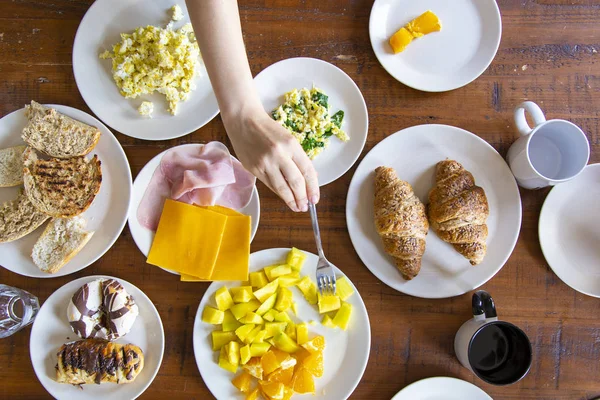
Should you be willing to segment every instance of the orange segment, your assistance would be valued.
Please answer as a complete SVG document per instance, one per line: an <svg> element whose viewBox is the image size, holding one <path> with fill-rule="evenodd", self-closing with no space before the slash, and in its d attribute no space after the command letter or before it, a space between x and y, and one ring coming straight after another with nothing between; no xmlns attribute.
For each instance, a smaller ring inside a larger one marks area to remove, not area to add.
<svg viewBox="0 0 600 400"><path fill-rule="evenodd" d="M281 400L284 398L285 388L283 384L278 382L270 382L260 381L259 384L262 391L265 395L272 399L277 400Z"/></svg>
<svg viewBox="0 0 600 400"><path fill-rule="evenodd" d="M263 379L263 369L261 361L262 360L258 357L252 357L246 364L242 366L244 370L248 371L249 374L254 377L258 379Z"/></svg>
<svg viewBox="0 0 600 400"><path fill-rule="evenodd" d="M263 371L263 373L267 375L274 371L278 368L280 367L280 363L277 358L275 354L272 350L268 350L261 358L261 362Z"/></svg>
<svg viewBox="0 0 600 400"><path fill-rule="evenodd" d="M293 377L294 367L290 367L285 369L279 368L273 372L269 375L267 380L270 382L277 382L282 383L287 386L290 385Z"/></svg>
<svg viewBox="0 0 600 400"><path fill-rule="evenodd" d="M252 377L247 371L243 371L243 372L232 380L233 385L241 391L241 392L246 393L250 392L250 388L252 379Z"/></svg>
<svg viewBox="0 0 600 400"><path fill-rule="evenodd" d="M305 348L301 347L297 352L293 354L293 356L297 361L299 363L303 362L303 360L307 358L311 353L306 350Z"/></svg>
<svg viewBox="0 0 600 400"><path fill-rule="evenodd" d="M245 400L258 400L260 395L259 388L257 387L251 392L247 395Z"/></svg>
<svg viewBox="0 0 600 400"><path fill-rule="evenodd" d="M301 346L310 352L313 353L320 351L322 352L324 350L325 346L325 341L323 336L317 336L311 340L301 345Z"/></svg>
<svg viewBox="0 0 600 400"><path fill-rule="evenodd" d="M290 400L292 397L294 393L293 389L289 387L285 386L284 389L284 393L283 400Z"/></svg>
<svg viewBox="0 0 600 400"><path fill-rule="evenodd" d="M318 377L322 377L324 369L323 364L323 355L321 351L319 351L309 355L306 359L304 359L302 363L303 367L307 369L313 376Z"/></svg>
<svg viewBox="0 0 600 400"><path fill-rule="evenodd" d="M305 368L301 367L301 368L297 369L293 377L292 382L293 390L298 393L315 393L315 389L313 377L309 371Z"/></svg>

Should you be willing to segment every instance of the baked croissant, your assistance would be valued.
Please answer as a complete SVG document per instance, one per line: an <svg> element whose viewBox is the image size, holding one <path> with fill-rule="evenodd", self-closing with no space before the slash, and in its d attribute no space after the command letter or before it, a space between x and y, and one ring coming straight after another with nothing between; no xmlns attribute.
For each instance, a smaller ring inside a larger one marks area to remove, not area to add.
<svg viewBox="0 0 600 400"><path fill-rule="evenodd" d="M482 262L487 250L486 241L488 234L488 229L486 223L489 213L489 209L485 191L480 187L475 185L475 181L471 173L465 169L461 164L453 160L446 160L438 163L436 169L436 184L429 194L429 221L433 229L441 239L453 245L458 252L470 261L473 266Z"/></svg>
<svg viewBox="0 0 600 400"><path fill-rule="evenodd" d="M399 179L394 169L387 167L378 167L375 171L375 196L374 205L376 230L383 240L385 252L393 257L395 265L406 280L414 278L420 272L422 257L425 251L425 240L429 227L424 205L415 194L410 184Z"/></svg>

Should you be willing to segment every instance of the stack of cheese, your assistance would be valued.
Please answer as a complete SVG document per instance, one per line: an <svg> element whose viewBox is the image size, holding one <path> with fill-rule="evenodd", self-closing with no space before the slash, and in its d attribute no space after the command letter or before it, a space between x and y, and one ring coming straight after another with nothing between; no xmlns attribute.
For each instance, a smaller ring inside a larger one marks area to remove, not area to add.
<svg viewBox="0 0 600 400"><path fill-rule="evenodd" d="M149 263L181 274L181 281L202 281L237 280L246 281L248 276L251 224L251 218L231 209L220 206L198 206L167 199L165 203L158 227L147 261Z"/></svg>

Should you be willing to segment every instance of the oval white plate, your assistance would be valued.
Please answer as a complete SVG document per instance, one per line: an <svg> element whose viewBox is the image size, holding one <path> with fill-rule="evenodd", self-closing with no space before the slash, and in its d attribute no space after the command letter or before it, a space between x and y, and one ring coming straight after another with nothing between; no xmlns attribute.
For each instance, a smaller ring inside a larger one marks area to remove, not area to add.
<svg viewBox="0 0 600 400"><path fill-rule="evenodd" d="M16 273L27 276L41 278L49 278L67 275L83 269L99 259L117 240L125 224L131 196L132 179L128 161L122 147L108 128L95 118L82 111L62 105L47 105L68 116L99 128L101 132L100 140L90 155L97 154L102 166L102 184L99 192L89 209L81 215L87 220L87 229L95 232L92 238L79 253L55 274L50 274L40 271L30 257L33 246L45 228L46 223L30 234L14 242L0 244L0 265ZM0 148L4 148L24 144L20 136L23 127L27 124L24 109L20 109L0 119ZM16 198L20 187L0 188L0 204Z"/></svg>
<svg viewBox="0 0 600 400"><path fill-rule="evenodd" d="M369 356L371 341L370 324L366 308L356 287L352 284L355 292L347 301L353 306L350 325L346 331L324 327L319 323L322 319L315 307L308 304L304 299L301 292L295 287L291 288L298 308L298 319L307 322L312 320L318 322L314 325L309 325L309 338L323 334L326 344L324 355L324 373L322 378L315 378L316 397L321 399L342 400L350 396L362 378ZM246 398L230 383L234 375L218 366L218 353L212 350L211 333L216 326L202 322L201 317L204 307L211 304L214 308L214 292L224 285L228 287L240 286L241 282L214 282L207 289L200 303L194 323L193 342L196 361L204 382L215 397L220 400ZM250 259L250 271L253 272L278 262L284 261L290 249L276 248L252 253ZM313 254L305 252L307 256L301 275L307 275L314 279L318 257ZM313 394L301 395L294 394L294 398L314 398ZM336 268L336 276L342 276L342 272Z"/></svg>
<svg viewBox="0 0 600 400"><path fill-rule="evenodd" d="M312 161L318 174L319 185L323 186L334 181L343 175L351 168L358 158L364 147L368 131L368 116L366 104L360 90L354 82L347 74L337 67L324 61L312 58L291 58L273 64L262 71L255 78L255 84L264 107L269 114L276 108L284 102L283 97L286 92L295 89L318 87L324 91L329 97L333 113L340 109L345 112L342 128L350 137L349 142L343 142L334 137L330 138L328 147Z"/></svg>
<svg viewBox="0 0 600 400"><path fill-rule="evenodd" d="M128 222L132 237L140 251L147 257L156 233L142 226L137 219L137 210L154 172L159 165L163 156L167 150L165 151L159 154L149 161L138 174L133 185L133 194L131 204L129 211ZM260 202L257 189L255 185L249 204L244 208L238 211L243 214L251 216L251 241L253 240L258 228L260 217ZM197 144L186 144L177 147L195 146ZM179 275L175 271L164 270Z"/></svg>
<svg viewBox="0 0 600 400"><path fill-rule="evenodd" d="M375 276L392 288L409 295L425 298L444 298L461 295L482 285L494 276L502 267L511 255L517 240L521 224L521 200L516 182L508 166L499 154L487 142L473 134L459 128L443 125L420 125L403 130L384 139L367 154L357 169L351 182L347 198L346 217L349 233L355 249L363 262ZM374 169L382 165L395 168L400 179L409 182L417 195L424 203L428 203L428 193L433 188L435 167L438 162L447 158L456 160L472 173L478 185L485 189L491 213L487 221L489 233L487 254L483 262L474 267L449 244L444 242L431 230L427 236L426 250L422 262L422 269L418 276L410 281L404 281L391 259L384 251L381 239L375 230L373 205L374 199Z"/></svg>
<svg viewBox="0 0 600 400"><path fill-rule="evenodd" d="M600 197L600 164L592 164L587 166L581 174L569 181L558 185L551 190L546 199L542 208L539 221L539 234L542 251L549 265L559 278L568 285L579 292L595 297L600 297L600 254L598 250L598 238L600 238L600 209L597 202Z"/></svg>
<svg viewBox="0 0 600 400"><path fill-rule="evenodd" d="M178 29L189 20L184 0L154 0L149 2L142 0L97 0L92 4L79 25L73 47L73 70L78 89L86 103L99 118L114 129L128 136L149 140L163 140L181 137L203 126L214 118L220 111L206 71L202 63L200 69L201 75L194 78L197 88L190 93L188 101L180 102L177 115L173 116L169 113L164 95L155 94L141 96L135 99L126 99L120 93L112 77L112 61L100 59L98 55L120 41L120 33L130 33L138 27L150 25L165 27L171 15L169 8L178 3L184 12L185 18L175 23L174 28ZM154 105L153 118L144 117L136 110L143 101L152 101Z"/></svg>
<svg viewBox="0 0 600 400"><path fill-rule="evenodd" d="M494 59L500 43L502 32L501 15L495 0L422 0L418 1L402 0L376 0L371 10L369 31L372 47L381 65L397 80L414 89L431 92L438 92L456 89L468 84L480 76L488 67ZM431 10L439 16L443 30L415 39L402 53L394 54L388 40L396 31L427 10Z"/></svg>
<svg viewBox="0 0 600 400"><path fill-rule="evenodd" d="M30 346L30 356L35 373L46 390L56 399L81 399L79 400L106 398L113 400L128 400L136 398L144 392L154 379L160 367L164 351L164 333L161 318L151 300L138 288L124 280L107 276L88 276L70 282L58 289L44 302L37 315L31 331ZM144 368L133 383L121 384L106 383L99 385L91 384L78 386L56 383L55 378L56 374L57 352L64 343L80 339L72 330L67 319L67 309L69 301L74 293L86 283L100 278L110 278L118 280L124 287L127 292L133 296L139 308L139 314L130 332L115 342L123 344L131 343L140 347L144 353Z"/></svg>
<svg viewBox="0 0 600 400"><path fill-rule="evenodd" d="M492 398L480 388L468 382L459 379L447 377L433 377L420 380L409 385L394 396L391 400L485 400L492 400Z"/></svg>

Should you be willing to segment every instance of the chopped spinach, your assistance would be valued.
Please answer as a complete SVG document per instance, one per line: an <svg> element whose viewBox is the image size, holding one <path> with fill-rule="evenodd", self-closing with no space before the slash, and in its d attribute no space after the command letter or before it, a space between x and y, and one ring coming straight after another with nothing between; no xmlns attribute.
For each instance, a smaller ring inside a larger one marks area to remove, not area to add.
<svg viewBox="0 0 600 400"><path fill-rule="evenodd" d="M312 101L326 108L328 107L328 96L322 93L317 91L312 96Z"/></svg>
<svg viewBox="0 0 600 400"><path fill-rule="evenodd" d="M277 114L278 109L276 109L272 111L271 115L274 120L278 120L277 119L278 112Z"/></svg>
<svg viewBox="0 0 600 400"><path fill-rule="evenodd" d="M284 112L288 115L292 113L293 112L293 108L288 105L284 105L283 108Z"/></svg>
<svg viewBox="0 0 600 400"><path fill-rule="evenodd" d="M324 132L323 137L327 138L333 135L333 133L330 127L329 129L328 129Z"/></svg>
<svg viewBox="0 0 600 400"><path fill-rule="evenodd" d="M288 127L297 132L298 132L298 128L296 122L289 119L287 119L284 124Z"/></svg>
<svg viewBox="0 0 600 400"><path fill-rule="evenodd" d="M307 152L314 149L318 147L324 147L324 143L323 142L319 142L313 138L310 138L306 137L302 142L302 146L304 151Z"/></svg>
<svg viewBox="0 0 600 400"><path fill-rule="evenodd" d="M294 109L298 111L301 115L305 115L307 112L306 107L302 104L298 104L294 106Z"/></svg>
<svg viewBox="0 0 600 400"><path fill-rule="evenodd" d="M341 129L342 122L344 117L344 111L342 110L340 110L334 114L331 118L331 122Z"/></svg>

